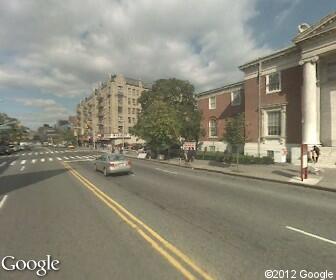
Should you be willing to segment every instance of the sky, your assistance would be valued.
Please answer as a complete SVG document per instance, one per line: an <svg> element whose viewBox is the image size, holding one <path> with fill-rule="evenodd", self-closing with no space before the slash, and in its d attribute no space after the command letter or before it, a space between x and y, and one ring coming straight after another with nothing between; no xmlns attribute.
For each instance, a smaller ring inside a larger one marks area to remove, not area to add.
<svg viewBox="0 0 336 280"><path fill-rule="evenodd" d="M65 1L47 0L0 0L0 111L20 119L23 124L34 129L45 123L53 124L59 119L67 119L69 115L75 115L76 106L82 98L90 94L100 81L106 80L109 74L121 73L125 76L152 82L161 78L176 78L190 81L198 92L218 87L241 80L243 76L238 66L252 59L291 45L291 41L297 33L297 26L303 22L312 24L336 10L336 1L332 0L162 0L69 0Z"/></svg>

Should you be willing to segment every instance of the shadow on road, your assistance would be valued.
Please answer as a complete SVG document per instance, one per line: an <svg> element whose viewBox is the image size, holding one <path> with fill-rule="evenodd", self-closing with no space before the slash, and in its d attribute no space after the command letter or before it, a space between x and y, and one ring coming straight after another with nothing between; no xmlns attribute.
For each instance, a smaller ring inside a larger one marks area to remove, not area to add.
<svg viewBox="0 0 336 280"><path fill-rule="evenodd" d="M29 186L50 178L66 172L66 170L64 169L59 169L55 170L52 170L35 172L19 174L4 176L0 177L0 195L3 195L21 188Z"/></svg>
<svg viewBox="0 0 336 280"><path fill-rule="evenodd" d="M273 173L284 177L291 178L293 177L293 174L291 173L285 172L280 170L276 170L271 172Z"/></svg>

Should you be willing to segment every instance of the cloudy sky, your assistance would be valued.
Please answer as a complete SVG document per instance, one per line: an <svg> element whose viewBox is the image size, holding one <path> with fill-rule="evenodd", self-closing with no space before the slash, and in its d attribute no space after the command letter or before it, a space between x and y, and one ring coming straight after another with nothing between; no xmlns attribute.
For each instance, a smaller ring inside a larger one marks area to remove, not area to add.
<svg viewBox="0 0 336 280"><path fill-rule="evenodd" d="M69 0L65 1L51 0L0 0L0 110L20 119L26 125L35 128L44 123L54 124L57 119L65 118L75 113L75 107L79 100L90 93L92 88L107 77L108 73L121 73L127 76L149 81L161 78L175 77L191 81L198 91L216 87L239 80L243 77L238 69L239 65L249 60L289 45L297 30L297 25L302 22L313 23L330 13L336 10L336 1L332 0L140 0Z"/></svg>

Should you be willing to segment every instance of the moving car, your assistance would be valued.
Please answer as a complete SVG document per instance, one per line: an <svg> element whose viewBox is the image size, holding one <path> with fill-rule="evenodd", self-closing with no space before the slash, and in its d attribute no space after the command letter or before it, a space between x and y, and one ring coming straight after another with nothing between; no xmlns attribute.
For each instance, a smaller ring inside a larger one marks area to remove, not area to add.
<svg viewBox="0 0 336 280"><path fill-rule="evenodd" d="M102 171L106 177L110 174L123 173L131 173L131 163L130 161L126 159L124 155L115 153L109 154L106 153L98 157L94 162L94 166L96 171Z"/></svg>
<svg viewBox="0 0 336 280"><path fill-rule="evenodd" d="M5 145L1 145L0 148L0 155L9 155L11 152L9 147Z"/></svg>

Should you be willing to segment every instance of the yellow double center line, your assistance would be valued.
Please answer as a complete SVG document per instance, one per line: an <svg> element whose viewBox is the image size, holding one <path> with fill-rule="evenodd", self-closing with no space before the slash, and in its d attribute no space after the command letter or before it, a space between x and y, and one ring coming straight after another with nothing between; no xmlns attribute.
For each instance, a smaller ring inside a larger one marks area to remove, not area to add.
<svg viewBox="0 0 336 280"><path fill-rule="evenodd" d="M136 217L125 208L102 191L92 183L76 171L69 165L67 163L63 163L66 169L84 185L88 189L111 209L125 222L137 232L142 237L176 269L183 274L185 278L190 280L199 279L213 280L215 278L212 277L205 271L193 262L190 258L162 237L138 218Z"/></svg>

